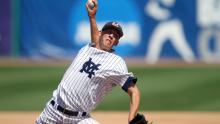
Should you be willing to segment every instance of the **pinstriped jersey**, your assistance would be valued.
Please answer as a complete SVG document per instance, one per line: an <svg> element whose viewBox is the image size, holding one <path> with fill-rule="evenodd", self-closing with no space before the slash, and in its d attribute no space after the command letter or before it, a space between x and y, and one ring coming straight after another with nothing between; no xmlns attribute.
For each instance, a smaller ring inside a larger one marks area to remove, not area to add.
<svg viewBox="0 0 220 124"><path fill-rule="evenodd" d="M57 103L62 106L68 109L76 111L83 111L90 112L98 105L105 95L107 93L113 89L117 85L122 87L126 92L129 85L132 81L135 83L135 79L132 73L128 73L127 67L123 59L117 55L113 53L108 52L95 48L89 44L81 48L79 52L67 70L62 79L57 89L54 91L53 96Z"/></svg>

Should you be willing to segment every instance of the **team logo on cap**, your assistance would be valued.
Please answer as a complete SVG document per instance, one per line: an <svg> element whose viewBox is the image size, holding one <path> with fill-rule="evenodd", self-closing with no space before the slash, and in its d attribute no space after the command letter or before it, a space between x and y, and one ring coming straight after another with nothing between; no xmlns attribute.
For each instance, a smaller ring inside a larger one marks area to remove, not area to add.
<svg viewBox="0 0 220 124"><path fill-rule="evenodd" d="M112 22L112 25L116 27L119 27L119 24L116 22Z"/></svg>

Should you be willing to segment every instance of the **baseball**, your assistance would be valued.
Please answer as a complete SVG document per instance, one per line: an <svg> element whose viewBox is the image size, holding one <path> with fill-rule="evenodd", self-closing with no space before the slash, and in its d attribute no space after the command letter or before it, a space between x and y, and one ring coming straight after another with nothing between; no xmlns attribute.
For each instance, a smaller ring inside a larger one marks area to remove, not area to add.
<svg viewBox="0 0 220 124"><path fill-rule="evenodd" d="M95 5L94 4L92 0L88 0L87 2L90 9L93 9Z"/></svg>

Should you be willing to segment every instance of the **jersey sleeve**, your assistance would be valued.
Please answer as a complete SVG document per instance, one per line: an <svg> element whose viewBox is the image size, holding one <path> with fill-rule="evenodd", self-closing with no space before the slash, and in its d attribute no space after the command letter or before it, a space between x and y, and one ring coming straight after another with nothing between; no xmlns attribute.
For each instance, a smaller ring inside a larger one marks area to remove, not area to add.
<svg viewBox="0 0 220 124"><path fill-rule="evenodd" d="M116 62L114 67L111 72L110 74L109 72L109 78L111 81L113 83L122 87L123 90L127 92L128 88L132 82L133 83L136 84L137 80L137 79L131 72L129 73L126 65L124 61L124 60L121 59L119 62Z"/></svg>

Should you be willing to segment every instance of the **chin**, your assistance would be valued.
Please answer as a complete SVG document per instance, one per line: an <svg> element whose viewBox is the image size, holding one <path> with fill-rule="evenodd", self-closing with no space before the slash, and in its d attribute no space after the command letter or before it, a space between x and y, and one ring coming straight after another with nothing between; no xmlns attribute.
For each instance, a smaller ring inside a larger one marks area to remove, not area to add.
<svg viewBox="0 0 220 124"><path fill-rule="evenodd" d="M111 47L108 47L107 46L103 47L104 52L105 51L107 51L111 50Z"/></svg>

